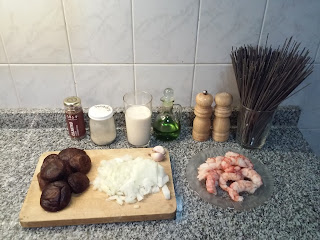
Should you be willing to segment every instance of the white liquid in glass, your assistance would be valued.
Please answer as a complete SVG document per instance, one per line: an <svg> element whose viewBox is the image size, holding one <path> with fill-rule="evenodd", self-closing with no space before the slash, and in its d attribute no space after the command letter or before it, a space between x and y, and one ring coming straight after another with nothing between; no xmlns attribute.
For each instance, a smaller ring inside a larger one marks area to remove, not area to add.
<svg viewBox="0 0 320 240"><path fill-rule="evenodd" d="M133 105L128 108L125 113L126 126L127 132L127 137L130 144L137 146L142 146L146 145L149 141L150 137L151 123L151 111L148 107L139 105Z"/></svg>

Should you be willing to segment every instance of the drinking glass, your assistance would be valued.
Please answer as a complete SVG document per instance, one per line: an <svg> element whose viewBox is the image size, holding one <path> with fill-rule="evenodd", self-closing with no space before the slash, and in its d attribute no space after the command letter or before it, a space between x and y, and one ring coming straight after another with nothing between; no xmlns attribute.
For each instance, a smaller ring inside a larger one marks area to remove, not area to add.
<svg viewBox="0 0 320 240"><path fill-rule="evenodd" d="M136 147L146 147L148 144L150 139L151 127L152 103L152 96L150 93L143 91L136 91L127 93L123 96L124 107L125 109L125 117L127 138L128 142L132 145Z"/></svg>
<svg viewBox="0 0 320 240"><path fill-rule="evenodd" d="M241 106L240 109L237 122L237 132L236 137L237 141L242 147L252 149L261 149L265 143L269 133L271 127L274 114L276 110L270 111L256 111L248 108L244 106Z"/></svg>

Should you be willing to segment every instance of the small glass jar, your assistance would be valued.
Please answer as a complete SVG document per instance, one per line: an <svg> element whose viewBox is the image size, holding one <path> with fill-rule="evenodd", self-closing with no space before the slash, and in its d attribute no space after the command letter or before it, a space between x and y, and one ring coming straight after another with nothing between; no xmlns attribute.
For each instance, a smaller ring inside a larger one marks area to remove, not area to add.
<svg viewBox="0 0 320 240"><path fill-rule="evenodd" d="M88 112L89 118L90 133L91 139L95 144L100 145L105 145L110 143L114 141L116 137L116 129L113 114L113 110L111 106L107 105L101 105L103 104L99 105L96 105L91 107Z"/></svg>
<svg viewBox="0 0 320 240"><path fill-rule="evenodd" d="M71 96L64 99L65 113L68 130L69 134L72 139L79 140L85 137L86 132L85 128L85 124L83 110L81 104L81 100L80 98L75 96Z"/></svg>

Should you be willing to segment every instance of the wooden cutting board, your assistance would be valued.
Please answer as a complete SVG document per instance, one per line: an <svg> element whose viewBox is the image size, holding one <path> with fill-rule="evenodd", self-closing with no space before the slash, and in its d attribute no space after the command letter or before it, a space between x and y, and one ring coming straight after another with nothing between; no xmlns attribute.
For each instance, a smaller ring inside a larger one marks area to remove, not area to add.
<svg viewBox="0 0 320 240"><path fill-rule="evenodd" d="M125 204L121 206L114 201L106 201L108 194L94 190L92 185L83 193L78 195L72 194L71 202L66 208L58 212L46 212L40 205L40 199L41 193L36 176L40 170L44 158L50 154L59 152L49 152L43 153L40 157L26 197L21 210L19 218L22 227L42 227L87 224L135 221L157 220L164 219L171 219L175 217L176 209L176 201L172 177L172 173L169 154L166 149L166 156L165 160L159 163L164 167L166 173L169 177L169 183L167 183L171 196L171 200L166 200L161 192L147 195L143 200L137 203L141 207L137 209L133 207L135 204ZM138 157L151 158L147 155L151 152L151 148L135 148L131 149L86 150L92 161L92 167L90 171L87 175L91 183L96 178L99 165L101 160L110 160L117 157L121 157L127 154L133 157Z"/></svg>

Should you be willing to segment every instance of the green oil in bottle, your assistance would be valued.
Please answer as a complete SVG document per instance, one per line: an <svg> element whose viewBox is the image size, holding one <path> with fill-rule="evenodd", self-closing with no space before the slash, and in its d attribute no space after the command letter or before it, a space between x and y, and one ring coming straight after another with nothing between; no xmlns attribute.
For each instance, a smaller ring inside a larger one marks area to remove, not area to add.
<svg viewBox="0 0 320 240"><path fill-rule="evenodd" d="M168 115L162 115L161 118L155 120L153 128L155 137L160 140L164 141L168 141L176 139L179 136L180 132L180 123L174 120Z"/></svg>
<svg viewBox="0 0 320 240"><path fill-rule="evenodd" d="M172 89L167 87L164 91L164 96L160 99L163 103L162 107L153 124L153 128L154 136L158 139L164 141L168 141L176 139L180 134L180 130L181 128L180 124L181 106L178 104L173 104L174 100L174 93ZM174 113L173 108L175 106L176 111Z"/></svg>

